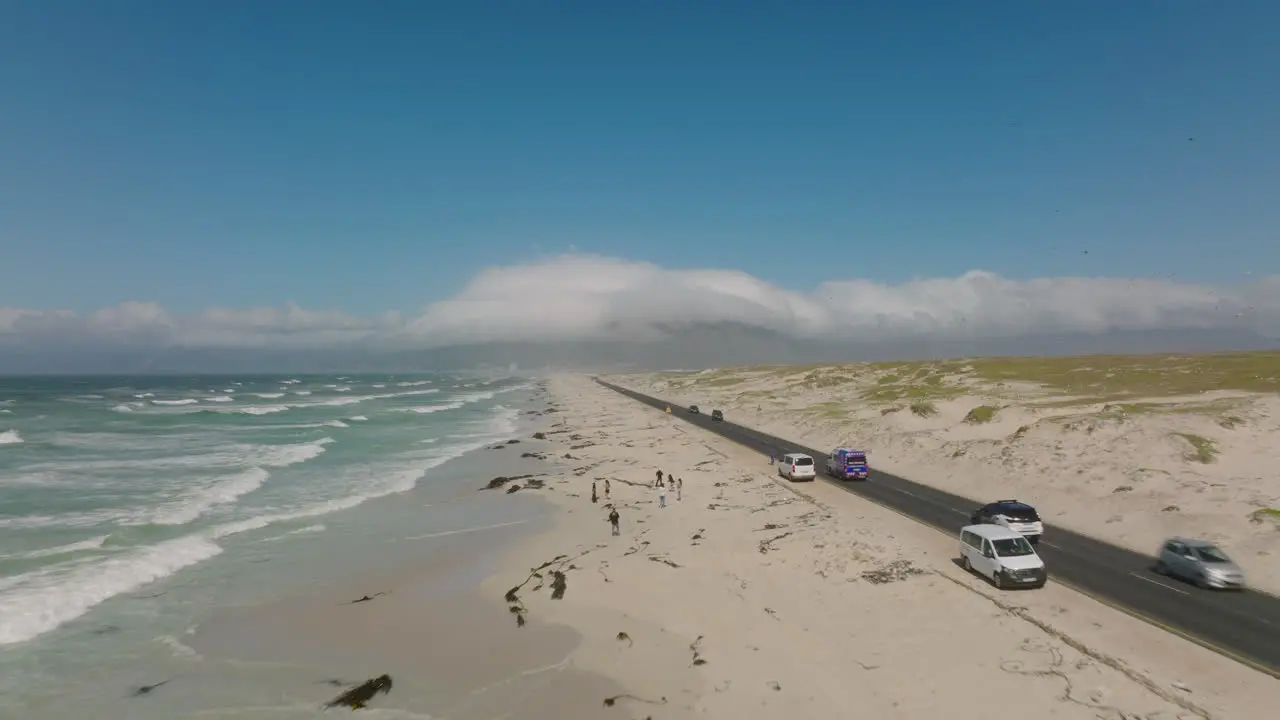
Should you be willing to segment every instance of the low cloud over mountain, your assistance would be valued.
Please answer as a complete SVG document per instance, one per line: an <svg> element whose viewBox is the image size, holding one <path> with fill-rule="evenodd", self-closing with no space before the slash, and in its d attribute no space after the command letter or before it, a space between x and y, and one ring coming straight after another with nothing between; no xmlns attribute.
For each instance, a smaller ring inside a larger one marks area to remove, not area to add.
<svg viewBox="0 0 1280 720"><path fill-rule="evenodd" d="M1011 280L976 270L957 277L920 279L894 285L869 279L829 282L808 290L787 289L734 270L669 270L645 263L586 255L567 255L527 265L494 268L481 272L456 296L431 304L418 313L393 312L367 317L294 307L235 309L214 308L192 315L175 314L154 303L137 300L83 315L63 310L0 307L0 372L128 372L150 370L226 371L332 369L420 369L483 363L676 366L961 354L1111 352L1218 349L1271 346L1280 333L1280 275L1237 286L1210 286L1168 280L1072 277Z"/></svg>

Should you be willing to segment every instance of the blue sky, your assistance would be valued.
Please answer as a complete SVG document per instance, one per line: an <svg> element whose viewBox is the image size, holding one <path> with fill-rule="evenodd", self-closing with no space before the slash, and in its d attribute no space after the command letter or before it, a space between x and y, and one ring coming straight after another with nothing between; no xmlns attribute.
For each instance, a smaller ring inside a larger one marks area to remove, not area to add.
<svg viewBox="0 0 1280 720"><path fill-rule="evenodd" d="M983 268L1011 278L1070 274L1157 277L1230 283L1279 265L1280 44L1273 41L1280 5L1257 2L672 2L87 2L31 0L5 4L0 41L0 306L87 310L129 299L154 300L172 311L291 302L358 313L417 308L458 291L481 268L527 261L571 249L653 262L668 268L736 268L789 288L808 289L822 280L867 277L889 283Z"/></svg>

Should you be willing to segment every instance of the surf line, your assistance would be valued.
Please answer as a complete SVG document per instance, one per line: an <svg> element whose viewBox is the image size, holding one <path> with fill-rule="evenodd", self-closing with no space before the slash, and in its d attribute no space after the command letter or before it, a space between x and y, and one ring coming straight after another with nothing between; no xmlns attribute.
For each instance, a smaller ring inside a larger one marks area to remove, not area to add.
<svg viewBox="0 0 1280 720"><path fill-rule="evenodd" d="M413 536L402 538L405 540L413 540L444 536L467 533L523 524L529 522L529 520L519 520L483 526L446 531L442 531L423 535Z"/></svg>

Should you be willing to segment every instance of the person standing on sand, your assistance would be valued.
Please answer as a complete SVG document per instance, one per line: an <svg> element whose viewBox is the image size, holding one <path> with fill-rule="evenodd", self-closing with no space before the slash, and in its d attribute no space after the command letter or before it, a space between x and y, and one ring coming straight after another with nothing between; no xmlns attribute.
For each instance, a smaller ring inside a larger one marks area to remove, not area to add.
<svg viewBox="0 0 1280 720"><path fill-rule="evenodd" d="M592 488L591 501L593 504L598 502L597 487L596 481L593 480L592 484Z"/></svg>
<svg viewBox="0 0 1280 720"><path fill-rule="evenodd" d="M667 487L665 483L661 483L659 486L659 501L660 507L666 508L666 503Z"/></svg>
<svg viewBox="0 0 1280 720"><path fill-rule="evenodd" d="M611 497L611 484L609 479L606 479L604 487L605 493L605 498L608 499Z"/></svg>
<svg viewBox="0 0 1280 720"><path fill-rule="evenodd" d="M677 501L682 501L682 494L683 482L682 478L676 480Z"/></svg>
<svg viewBox="0 0 1280 720"><path fill-rule="evenodd" d="M656 478L655 487L661 484L663 479L663 472L659 469L656 473Z"/></svg>
<svg viewBox="0 0 1280 720"><path fill-rule="evenodd" d="M612 535L616 536L620 535L620 517L616 508L613 508L609 514L608 519L611 525Z"/></svg>

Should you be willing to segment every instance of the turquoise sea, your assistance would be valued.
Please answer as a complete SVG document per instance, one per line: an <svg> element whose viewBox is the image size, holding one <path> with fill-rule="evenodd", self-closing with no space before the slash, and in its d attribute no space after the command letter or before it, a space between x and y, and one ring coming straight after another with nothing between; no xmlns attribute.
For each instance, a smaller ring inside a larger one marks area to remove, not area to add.
<svg viewBox="0 0 1280 720"><path fill-rule="evenodd" d="M517 435L537 383L524 377L391 376L0 378L0 716L71 717L105 695L117 696L172 669L190 654L181 637L214 607L250 603L303 587L337 559L385 543L385 535L437 530L440 535L479 523L527 523L528 505L496 502L481 519L457 512L429 514L432 501L474 491L476 477L449 471L448 461ZM412 509L395 499L409 497L423 500ZM128 715L152 716L140 703ZM155 717L174 717L172 706Z"/></svg>

